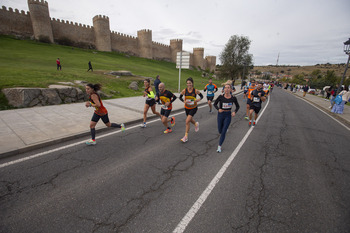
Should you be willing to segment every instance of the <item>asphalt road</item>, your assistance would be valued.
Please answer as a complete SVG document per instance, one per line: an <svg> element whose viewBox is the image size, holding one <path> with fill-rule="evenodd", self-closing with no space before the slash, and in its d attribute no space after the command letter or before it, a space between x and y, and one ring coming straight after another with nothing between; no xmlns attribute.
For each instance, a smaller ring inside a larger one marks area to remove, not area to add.
<svg viewBox="0 0 350 233"><path fill-rule="evenodd" d="M187 144L181 143L185 128L183 112L176 113L176 124L172 134L163 134L163 125L157 120L144 129L128 125L127 132L109 131L110 135L97 139L97 145L88 147L79 139L0 161L0 232L172 232L184 222L181 229L188 232L350 232L350 131L311 105L279 89L275 88L257 125L250 131L247 140L242 139L249 133L248 121L244 120L245 106L242 96L238 96L241 109L232 121L220 154L216 152L219 137L216 124L216 114L208 114L208 107L200 108L194 118L200 122L200 130L196 134L192 126ZM205 191L229 158L233 158L210 191ZM198 199L202 194L207 198L198 204ZM36 157L23 161L17 161L32 155ZM196 211L188 213L194 207Z"/></svg>

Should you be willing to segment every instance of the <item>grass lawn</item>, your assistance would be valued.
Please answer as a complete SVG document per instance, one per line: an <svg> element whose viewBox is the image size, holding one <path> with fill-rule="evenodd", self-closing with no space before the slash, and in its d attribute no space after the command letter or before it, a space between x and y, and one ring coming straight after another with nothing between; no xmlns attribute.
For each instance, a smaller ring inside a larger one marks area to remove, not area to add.
<svg viewBox="0 0 350 233"><path fill-rule="evenodd" d="M82 80L93 83L101 83L103 87L101 91L115 98L126 97L142 95L143 77L122 77L117 79L113 76L104 74L105 72L123 70L131 71L134 75L155 78L156 75L160 75L160 80L166 84L167 89L177 93L179 73L175 67L175 63L153 60L130 56L124 54L113 52L102 52L94 50L81 49L53 44L42 43L30 40L19 40L9 36L0 36L0 88L21 87L38 87L45 88L52 84L56 84L59 82L74 82L74 80ZM201 77L201 71L193 70L182 70L181 77L181 89L185 88L185 80L189 77L194 77L195 87L202 89L207 82L207 79ZM11 108L1 91L0 98L0 110ZM138 81L140 89L139 91L134 91L128 88L129 84L133 81ZM62 71L56 71L56 58L60 58L62 67ZM94 72L87 72L88 66L88 61L91 61Z"/></svg>

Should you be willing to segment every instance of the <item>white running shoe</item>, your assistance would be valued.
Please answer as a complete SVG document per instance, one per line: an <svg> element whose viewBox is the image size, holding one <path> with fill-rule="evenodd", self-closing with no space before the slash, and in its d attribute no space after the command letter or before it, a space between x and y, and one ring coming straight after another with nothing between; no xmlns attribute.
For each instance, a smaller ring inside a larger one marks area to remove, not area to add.
<svg viewBox="0 0 350 233"><path fill-rule="evenodd" d="M221 146L218 146L217 151L219 153L221 153Z"/></svg>
<svg viewBox="0 0 350 233"><path fill-rule="evenodd" d="M141 127L142 128L146 128L146 124L145 123L141 124L140 128Z"/></svg>
<svg viewBox="0 0 350 233"><path fill-rule="evenodd" d="M89 145L96 145L96 141L91 139L87 141L86 144Z"/></svg>
<svg viewBox="0 0 350 233"><path fill-rule="evenodd" d="M196 122L195 125L195 132L198 132L199 130L199 122Z"/></svg>

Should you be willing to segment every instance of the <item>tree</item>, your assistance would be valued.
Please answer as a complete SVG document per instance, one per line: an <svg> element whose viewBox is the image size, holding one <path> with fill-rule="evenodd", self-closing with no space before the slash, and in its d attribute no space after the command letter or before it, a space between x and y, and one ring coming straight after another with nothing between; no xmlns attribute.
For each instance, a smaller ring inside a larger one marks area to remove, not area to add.
<svg viewBox="0 0 350 233"><path fill-rule="evenodd" d="M240 74L245 73L243 74L248 74L249 69L253 68L253 55L248 53L249 51L251 41L250 41L248 37L235 35L231 36L224 49L219 56L219 58L222 64L220 71L222 77L229 77L232 81L238 78Z"/></svg>

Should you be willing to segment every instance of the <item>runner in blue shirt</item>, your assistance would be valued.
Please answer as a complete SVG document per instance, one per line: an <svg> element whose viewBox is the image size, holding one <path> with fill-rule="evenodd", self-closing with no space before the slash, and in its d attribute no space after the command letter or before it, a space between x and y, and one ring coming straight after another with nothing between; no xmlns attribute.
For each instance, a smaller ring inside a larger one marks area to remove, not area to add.
<svg viewBox="0 0 350 233"><path fill-rule="evenodd" d="M207 94L207 99L210 110L209 111L211 114L212 110L212 102L214 98L215 94L214 94L218 89L216 85L212 83L212 79L210 77L209 82L204 88L204 92L208 91Z"/></svg>

